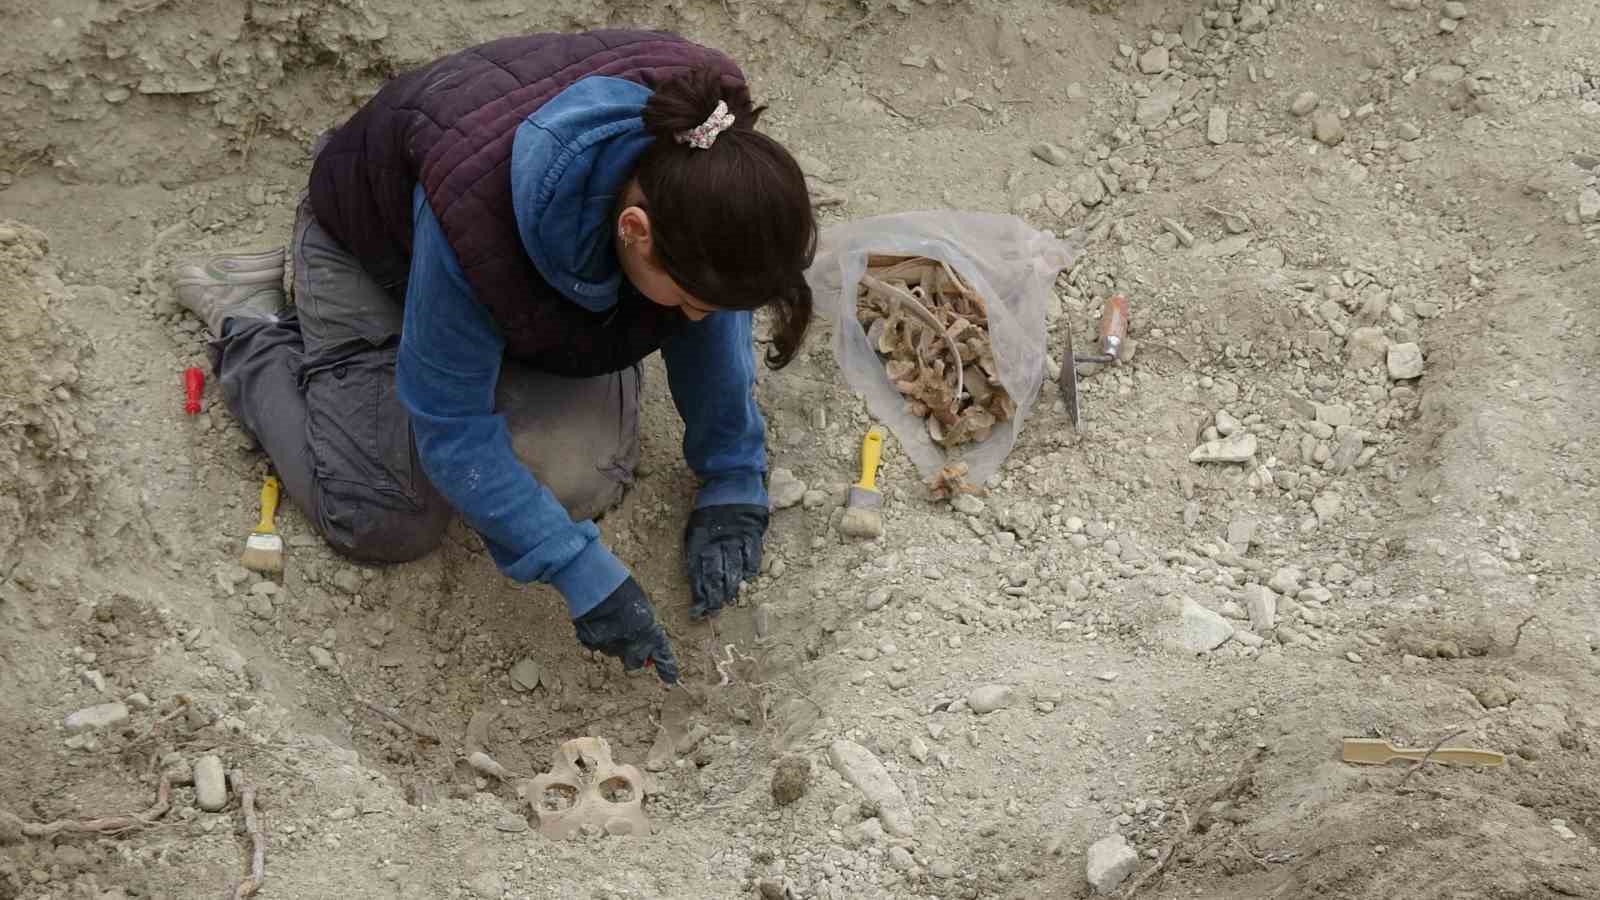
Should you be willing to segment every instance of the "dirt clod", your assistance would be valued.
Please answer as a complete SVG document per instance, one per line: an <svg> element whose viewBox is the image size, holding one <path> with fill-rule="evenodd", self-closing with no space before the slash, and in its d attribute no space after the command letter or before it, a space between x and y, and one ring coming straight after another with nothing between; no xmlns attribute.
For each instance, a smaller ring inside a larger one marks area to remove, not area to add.
<svg viewBox="0 0 1600 900"><path fill-rule="evenodd" d="M771 795L778 806L788 806L798 801L808 790L813 768L810 760L804 756L790 755L779 760L774 770L771 783Z"/></svg>

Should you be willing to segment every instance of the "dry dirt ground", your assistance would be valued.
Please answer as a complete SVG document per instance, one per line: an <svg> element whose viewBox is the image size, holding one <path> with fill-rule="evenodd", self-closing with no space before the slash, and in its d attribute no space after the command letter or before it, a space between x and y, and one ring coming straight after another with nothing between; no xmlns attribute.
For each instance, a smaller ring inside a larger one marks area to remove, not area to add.
<svg viewBox="0 0 1600 900"><path fill-rule="evenodd" d="M256 791L267 877L257 896L287 898L1075 897L1088 895L1087 848L1122 834L1139 860L1114 891L1156 898L1600 898L1600 623L1596 617L1600 303L1600 5L1536 0L1177 0L1122 3L766 0L400 2L396 0L44 0L7 8L0 60L0 898L232 897L251 852L236 792L221 813L200 812L186 773L211 753ZM1049 310L1052 349L1072 327L1082 344L1106 295L1132 298L1134 355L1086 381L1084 427L1071 430L1050 384L1005 470L981 497L934 504L890 441L886 537L852 544L835 531L866 413L840 380L825 326L792 369L762 376L773 458L816 491L773 517L768 569L742 607L711 627L689 623L676 546L692 489L659 367L648 390L646 471L604 532L664 608L699 704L580 652L551 592L509 584L459 525L443 550L414 565L364 570L335 558L285 509L290 563L281 581L263 582L235 566L266 464L209 391L202 415L183 415L179 373L204 359L197 323L179 315L162 273L178 253L284 242L315 133L342 120L389 74L505 33L606 25L663 26L729 50L772 106L768 128L804 156L828 221L930 206L1012 212L1084 243ZM545 840L510 783L479 777L463 760L481 747L518 776L543 771L558 740L603 735L622 761L650 765L651 836ZM1359 768L1339 761L1340 738L1373 736L1420 748L1449 742L1505 752L1503 768ZM121 834L39 835L37 824L149 810L165 775L172 808ZM904 799L868 798L842 774L839 740L873 754ZM812 762L803 797L778 807L768 785L783 755ZM1224 433L1257 446L1247 463L1190 463L1196 445ZM70 713L110 702L110 722L69 732ZM509 674L523 660L543 674L531 691Z"/></svg>

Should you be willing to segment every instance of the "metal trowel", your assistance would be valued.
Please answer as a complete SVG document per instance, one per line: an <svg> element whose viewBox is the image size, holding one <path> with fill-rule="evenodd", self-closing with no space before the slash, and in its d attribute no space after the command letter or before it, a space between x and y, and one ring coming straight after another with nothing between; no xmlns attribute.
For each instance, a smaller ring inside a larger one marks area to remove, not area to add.
<svg viewBox="0 0 1600 900"><path fill-rule="evenodd" d="M1065 349L1059 374L1059 388L1073 428L1078 427L1080 416L1077 364L1118 364L1128 328L1130 312L1129 302L1124 295L1118 294L1106 300L1099 325L1097 355L1074 355L1071 328L1066 329Z"/></svg>

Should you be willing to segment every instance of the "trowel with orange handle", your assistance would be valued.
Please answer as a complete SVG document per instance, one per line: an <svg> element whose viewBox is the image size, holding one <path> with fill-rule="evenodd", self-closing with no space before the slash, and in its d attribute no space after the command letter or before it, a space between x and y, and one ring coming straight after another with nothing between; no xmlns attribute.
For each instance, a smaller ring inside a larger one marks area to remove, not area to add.
<svg viewBox="0 0 1600 900"><path fill-rule="evenodd" d="M1091 355L1074 355L1070 325L1065 329L1066 341L1058 382L1062 398L1073 427L1078 427L1080 418L1077 364L1118 364L1129 326L1130 304L1125 295L1117 294L1105 301L1098 331L1098 353Z"/></svg>
<svg viewBox="0 0 1600 900"><path fill-rule="evenodd" d="M1465 748L1443 747L1431 751L1417 748L1396 748L1388 740L1347 738L1343 742L1342 757L1345 762L1370 765L1384 765L1396 759L1419 761L1425 758L1429 761L1449 765L1474 766L1497 766L1505 764L1505 754L1495 751Z"/></svg>

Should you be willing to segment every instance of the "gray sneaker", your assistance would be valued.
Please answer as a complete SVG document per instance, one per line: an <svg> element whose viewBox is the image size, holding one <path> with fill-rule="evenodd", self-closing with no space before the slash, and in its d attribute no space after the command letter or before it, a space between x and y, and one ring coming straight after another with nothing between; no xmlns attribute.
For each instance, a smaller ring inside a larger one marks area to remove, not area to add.
<svg viewBox="0 0 1600 900"><path fill-rule="evenodd" d="M242 317L276 321L286 304L282 283L285 260L284 249L278 248L260 253L189 258L178 262L172 272L176 298L182 305L204 321L213 336L220 336L223 323L228 318Z"/></svg>

